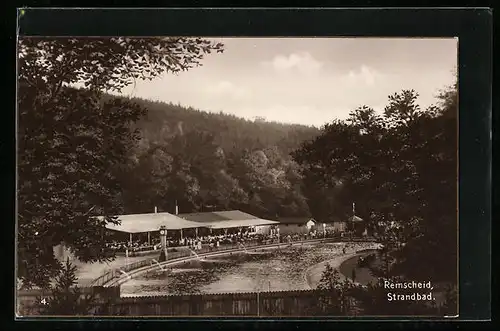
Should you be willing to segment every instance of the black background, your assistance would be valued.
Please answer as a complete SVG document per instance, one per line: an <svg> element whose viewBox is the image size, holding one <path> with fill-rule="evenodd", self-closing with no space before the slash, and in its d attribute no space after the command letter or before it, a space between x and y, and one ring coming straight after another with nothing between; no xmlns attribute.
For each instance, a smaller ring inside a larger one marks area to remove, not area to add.
<svg viewBox="0 0 500 331"><path fill-rule="evenodd" d="M186 36L214 36L269 37L292 36L299 37L326 36L417 37L459 37L459 164L460 180L459 184L460 280L459 296L460 320L489 320L491 316L491 191L492 176L491 151L493 49L492 28L492 12L487 9L433 9L429 8L379 9L212 9L97 9L91 10L26 8L23 16L19 18L16 32L9 25L9 30L22 36L156 36L163 35ZM258 323L254 320L244 319L246 327L268 326L297 328L301 325L311 330L319 328L317 320L298 322ZM11 213L3 222L11 226L5 243L12 243L10 248L14 248L15 221L14 196L10 189L11 200L7 200ZM7 143L0 146L2 151L12 155L15 161L15 124L11 126ZM15 163L4 163L5 158L1 162L8 170L3 181L15 189ZM111 328L137 327L130 324L124 325L116 321L100 323L100 327ZM243 328L241 319L236 323L220 323L218 327ZM86 329L97 327L97 323L78 322L77 326ZM4 272L9 292L13 292L9 282L15 278ZM182 326L169 323L161 328L178 329ZM200 322L191 324L207 329L209 324ZM15 54L11 54L14 62L10 70L15 75ZM15 109L7 116L15 123ZM16 322L16 330L27 322ZM11 37L11 46L15 49L15 40ZM6 84L12 87L15 77ZM368 323L363 322L362 329L368 328ZM58 329L52 321L50 329ZM7 100L13 100L12 93Z"/></svg>

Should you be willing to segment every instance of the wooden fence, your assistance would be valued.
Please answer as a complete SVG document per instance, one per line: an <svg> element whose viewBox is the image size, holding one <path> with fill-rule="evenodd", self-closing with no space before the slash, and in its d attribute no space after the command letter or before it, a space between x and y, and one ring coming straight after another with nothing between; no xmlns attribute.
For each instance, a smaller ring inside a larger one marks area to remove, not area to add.
<svg viewBox="0 0 500 331"><path fill-rule="evenodd" d="M179 295L120 297L118 287L109 288L95 287L93 288L81 288L84 294L94 293L96 299L92 305L88 307L88 317L94 316L107 317L119 316L128 317L174 317L178 318L201 317L309 317L362 316L366 314L374 316L373 312L363 312L358 301L348 294L342 302L336 301L331 292L319 290L307 290L264 292ZM39 290L32 291L19 291L17 299L17 317L32 317L41 316L41 306L39 300L46 296L50 299L49 293L45 293ZM421 307L411 313L404 309L403 305L397 304L393 307L383 306L388 309L386 313L375 315L394 316L410 316L414 315L431 317L442 316L448 312L444 307L428 307L423 311Z"/></svg>
<svg viewBox="0 0 500 331"><path fill-rule="evenodd" d="M283 316L296 317L319 316L331 315L325 307L329 305L331 299L328 292L317 290L282 291L270 292L232 293L210 294L176 295L154 296L120 297L119 287L83 287L82 295L93 293L96 299L94 307L89 307L89 315L138 317L146 316L194 317L199 316L228 317L233 316L248 317L278 317ZM42 307L40 300L46 299L50 301L50 293L42 290L26 290L17 292L17 316L22 317L40 316ZM342 315L356 315L356 310L353 302L350 298L346 303L347 311Z"/></svg>
<svg viewBox="0 0 500 331"><path fill-rule="evenodd" d="M316 290L301 290L299 291L257 292L245 293L230 293L195 295L159 296L143 297L128 297L122 298L110 306L106 307L111 315L134 316L160 316L183 317L210 316L215 317L247 316L252 317L279 317L283 316L294 317L323 316L332 315L328 310L331 305L331 295L327 292ZM341 315L355 315L359 312L356 308L353 299L349 298L345 303L346 311Z"/></svg>
<svg viewBox="0 0 500 331"><path fill-rule="evenodd" d="M43 308L44 304L50 304L51 296L52 294L50 290L36 289L29 290L17 290L16 301L17 306L16 309L16 314L21 317L40 315L40 310ZM107 287L96 286L92 287L80 287L82 297L91 294L94 298L96 303L99 305L105 302L119 300L120 296L120 287Z"/></svg>

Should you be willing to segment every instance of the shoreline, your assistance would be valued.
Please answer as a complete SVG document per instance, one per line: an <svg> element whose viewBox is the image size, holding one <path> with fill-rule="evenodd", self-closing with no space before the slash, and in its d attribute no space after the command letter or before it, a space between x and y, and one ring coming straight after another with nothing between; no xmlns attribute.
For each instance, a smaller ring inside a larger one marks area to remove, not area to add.
<svg viewBox="0 0 500 331"><path fill-rule="evenodd" d="M340 265L346 261L358 255L360 253L349 253L351 254L341 255L336 257L316 264L310 267L305 271L304 275L306 282L310 289L315 289L320 281L322 274L325 269L328 263L334 269L339 270ZM339 271L340 281L343 281L348 278L346 277Z"/></svg>
<svg viewBox="0 0 500 331"><path fill-rule="evenodd" d="M319 283L323 272L325 269L327 264L330 264L331 267L339 272L339 277L341 282L345 281L346 279L352 282L352 280L347 276L343 274L340 270L341 265L353 258L366 254L366 250L361 250L343 255L336 256L336 257L316 264L308 268L304 273L304 277L306 282L310 289L315 289ZM360 283L354 282L355 284L360 285Z"/></svg>

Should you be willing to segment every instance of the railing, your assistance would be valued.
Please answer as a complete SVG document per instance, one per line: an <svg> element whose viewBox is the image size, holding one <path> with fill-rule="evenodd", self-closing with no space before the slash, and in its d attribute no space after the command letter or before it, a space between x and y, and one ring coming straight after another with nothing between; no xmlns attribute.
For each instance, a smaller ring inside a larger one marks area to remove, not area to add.
<svg viewBox="0 0 500 331"><path fill-rule="evenodd" d="M254 247L281 244L285 245L289 242L281 238L281 240L275 239L269 239L260 241L226 244L222 244L218 247L203 246L202 249L193 251L199 255L215 252L220 252L238 249L246 250L252 249ZM92 286L102 286L108 283L114 279L123 276L122 271L126 273L133 270L158 263L157 259L151 258L124 265L107 271L92 282ZM196 256L186 245L174 248L169 248L167 252L167 261L181 258L194 257ZM355 241L373 241L373 238L343 238L337 237L328 236L318 238L302 240L291 240L292 243L303 242L316 242L324 240Z"/></svg>
<svg viewBox="0 0 500 331"><path fill-rule="evenodd" d="M115 278L122 276L122 272L119 270L126 272L150 265L155 264L157 259L151 258L124 265L107 271L92 282L92 286L102 286ZM238 244L224 244L218 247L210 247L204 246L202 249L194 251L197 254L203 254L213 252L247 248L265 245L266 243L254 242L256 243ZM182 246L181 247L171 248L167 249L167 260L173 260L196 255L188 247ZM278 241L276 240L268 244L278 243Z"/></svg>

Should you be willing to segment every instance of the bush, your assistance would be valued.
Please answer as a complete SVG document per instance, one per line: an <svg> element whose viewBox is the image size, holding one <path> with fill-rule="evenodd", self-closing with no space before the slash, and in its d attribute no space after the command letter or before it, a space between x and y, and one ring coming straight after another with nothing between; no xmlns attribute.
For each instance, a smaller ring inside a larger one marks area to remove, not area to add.
<svg viewBox="0 0 500 331"><path fill-rule="evenodd" d="M320 296L317 307L318 310L316 315L344 316L349 314L350 310L350 306L349 293L354 285L346 279L343 283L340 279L339 271L327 264L317 287L319 290L323 290L325 294Z"/></svg>
<svg viewBox="0 0 500 331"><path fill-rule="evenodd" d="M455 315L457 307L457 295L456 288L448 287L446 294L446 302L441 306L437 306L434 302L394 301L389 301L387 297L388 292L383 285L384 278L379 278L378 283L362 286L353 284L347 278L343 283L340 279L339 272L327 264L317 288L324 291L325 295L322 295L318 298L316 310L310 314L315 315L331 315L344 316L353 314L353 313L371 316L386 316L390 315L394 316L431 315ZM404 278L396 277L391 277L391 282L401 282ZM407 290L408 294L413 290Z"/></svg>
<svg viewBox="0 0 500 331"><path fill-rule="evenodd" d="M55 280L55 285L49 298L39 298L40 312L43 315L89 315L95 305L95 299L94 294L84 295L78 285L77 287L76 266L72 265L68 259L66 263L60 271Z"/></svg>

